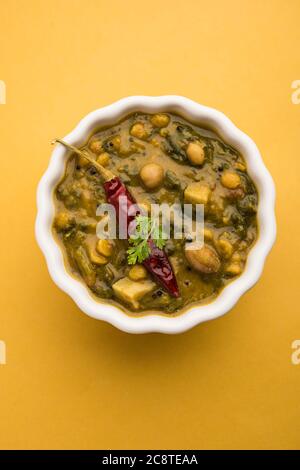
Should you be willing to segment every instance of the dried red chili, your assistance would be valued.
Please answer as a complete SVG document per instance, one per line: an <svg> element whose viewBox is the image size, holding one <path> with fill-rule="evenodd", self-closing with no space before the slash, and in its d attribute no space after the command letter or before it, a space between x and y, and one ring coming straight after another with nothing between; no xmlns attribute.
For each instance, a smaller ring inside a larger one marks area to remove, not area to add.
<svg viewBox="0 0 300 470"><path fill-rule="evenodd" d="M169 260L164 250L158 248L151 239L148 243L150 247L151 252L148 258L143 261L143 264L148 271L172 296L177 297L179 296L179 291L175 275ZM119 210L122 211L126 210L127 224L127 228L129 227L131 222L135 219L135 215L130 215L130 207L137 204L126 187L117 176L112 179L104 182L104 187L107 199L108 202L114 206L117 214L119 214ZM122 204L120 209L120 197L126 198L127 204Z"/></svg>

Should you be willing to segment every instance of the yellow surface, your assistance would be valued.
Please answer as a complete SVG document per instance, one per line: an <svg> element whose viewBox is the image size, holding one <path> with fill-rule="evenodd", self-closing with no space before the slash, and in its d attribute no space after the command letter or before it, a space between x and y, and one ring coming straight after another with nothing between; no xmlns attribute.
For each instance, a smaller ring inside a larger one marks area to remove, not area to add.
<svg viewBox="0 0 300 470"><path fill-rule="evenodd" d="M40 0L0 0L0 77L7 85L7 103L0 106L1 200L1 281L0 339L6 342L8 364L0 366L0 448L300 448L300 367L291 363L291 342L300 337L299 278L299 245L300 105L292 104L291 82L300 78L300 5L298 0L240 1L166 0L162 1ZM48 164L51 138L68 133L88 111L132 94L181 94L221 110L256 141L275 180L277 191L278 239L259 282L228 315L178 336L149 335L131 336L83 315L70 298L55 286L48 275L44 259L34 239L35 201L36 186Z"/></svg>

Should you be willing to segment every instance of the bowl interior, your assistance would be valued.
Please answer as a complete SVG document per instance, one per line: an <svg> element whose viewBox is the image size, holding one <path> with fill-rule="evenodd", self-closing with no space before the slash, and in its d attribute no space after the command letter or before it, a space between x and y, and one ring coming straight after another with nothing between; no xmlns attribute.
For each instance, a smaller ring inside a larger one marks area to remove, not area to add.
<svg viewBox="0 0 300 470"><path fill-rule="evenodd" d="M64 171L67 152L62 146L57 146L53 151L49 165L39 184L37 195L38 213L36 221L36 237L45 256L50 274L56 284L72 297L81 310L92 317L107 321L122 330L133 333L159 332L168 333L180 333L202 322L221 316L233 307L241 295L254 285L261 274L265 259L275 240L276 230L274 211L275 190L272 179L263 162L259 152L253 141L233 124L225 115L218 111L199 104L186 98L177 96L147 97L139 96L123 99L113 104L92 112L82 119L73 131L64 138L68 143L81 147L96 128L114 124L129 114L136 111L149 112L172 112L180 115L189 121L210 129L217 133L223 140L238 150L246 160L249 174L255 183L259 194L258 217L259 232L257 241L250 251L244 271L238 278L227 285L213 302L191 307L179 315L171 317L152 312L142 316L131 316L116 306L95 300L84 285L69 274L65 267L62 253L52 234L52 224L54 213L53 190Z"/></svg>

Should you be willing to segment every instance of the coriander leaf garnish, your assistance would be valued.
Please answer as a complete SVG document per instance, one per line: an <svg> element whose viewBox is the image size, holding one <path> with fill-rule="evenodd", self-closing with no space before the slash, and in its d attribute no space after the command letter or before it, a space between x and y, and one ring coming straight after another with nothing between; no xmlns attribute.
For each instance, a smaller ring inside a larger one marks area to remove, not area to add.
<svg viewBox="0 0 300 470"><path fill-rule="evenodd" d="M136 226L135 231L129 238L129 244L132 245L127 251L127 260L129 265L141 263L149 257L151 250L148 243L149 239L152 239L155 244L158 248L162 249L166 243L166 237L163 231L161 226L153 219L146 216L138 215L135 219Z"/></svg>

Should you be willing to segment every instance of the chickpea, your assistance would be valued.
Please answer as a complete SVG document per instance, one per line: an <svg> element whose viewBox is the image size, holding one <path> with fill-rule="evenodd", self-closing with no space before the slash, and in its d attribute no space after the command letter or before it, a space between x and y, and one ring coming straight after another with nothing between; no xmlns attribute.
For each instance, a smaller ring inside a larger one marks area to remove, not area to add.
<svg viewBox="0 0 300 470"><path fill-rule="evenodd" d="M77 207L77 198L75 196L69 195L64 199L64 202L65 206L69 209L73 209Z"/></svg>
<svg viewBox="0 0 300 470"><path fill-rule="evenodd" d="M108 166L106 165L108 164L110 160L110 155L106 152L101 153L97 158L97 162L101 165L104 166Z"/></svg>
<svg viewBox="0 0 300 470"><path fill-rule="evenodd" d="M167 129L163 128L161 129L160 129L159 133L161 137L166 137L169 133Z"/></svg>
<svg viewBox="0 0 300 470"><path fill-rule="evenodd" d="M202 234L203 232L203 237L205 241L213 241L214 235L213 236L213 231L211 229L205 228L203 230L201 229Z"/></svg>
<svg viewBox="0 0 300 470"><path fill-rule="evenodd" d="M102 255L106 257L110 257L112 255L113 251L113 243L109 240L105 239L102 239L98 240L96 247L97 252Z"/></svg>
<svg viewBox="0 0 300 470"><path fill-rule="evenodd" d="M115 150L119 150L121 145L121 140L120 136L116 136L111 140L113 141L111 141Z"/></svg>
<svg viewBox="0 0 300 470"><path fill-rule="evenodd" d="M130 131L130 133L131 135L140 139L143 139L147 137L148 135L143 123L137 123L133 125Z"/></svg>
<svg viewBox="0 0 300 470"><path fill-rule="evenodd" d="M55 224L56 228L60 231L66 230L69 228L70 228L74 221L73 222L73 218L69 213L65 212L62 212L58 213L55 219Z"/></svg>
<svg viewBox="0 0 300 470"><path fill-rule="evenodd" d="M217 219L221 219L223 216L224 210L225 208L224 203L224 199L216 196L215 192L213 192L210 201L210 214L216 218Z"/></svg>
<svg viewBox="0 0 300 470"><path fill-rule="evenodd" d="M204 240L207 241L212 241L213 239L213 234L212 230L205 228L204 229Z"/></svg>
<svg viewBox="0 0 300 470"><path fill-rule="evenodd" d="M204 146L201 142L197 141L199 142L190 142L187 147L186 153L189 160L192 164L197 165L202 165L204 161L205 157Z"/></svg>
<svg viewBox="0 0 300 470"><path fill-rule="evenodd" d="M226 274L228 274L234 276L239 275L241 273L242 269L240 264L236 262L235 262L228 265L225 270Z"/></svg>
<svg viewBox="0 0 300 470"><path fill-rule="evenodd" d="M228 240L224 239L219 239L217 243L217 248L219 252L223 258L227 259L231 257L233 252L233 247L231 243Z"/></svg>
<svg viewBox="0 0 300 470"><path fill-rule="evenodd" d="M141 265L134 265L130 270L128 274L129 278L134 281L139 281L145 279L147 276L147 272L145 268Z"/></svg>
<svg viewBox="0 0 300 470"><path fill-rule="evenodd" d="M221 265L220 260L215 250L210 246L205 244L202 248L193 250L194 249L185 249L185 255L188 262L193 268L200 272L205 273L215 273L219 271Z"/></svg>
<svg viewBox="0 0 300 470"><path fill-rule="evenodd" d="M158 187L162 182L164 178L164 170L161 165L160 165L156 163L149 163L145 165L144 165L140 171L140 177L143 183L147 188L152 189Z"/></svg>
<svg viewBox="0 0 300 470"><path fill-rule="evenodd" d="M222 185L227 188L230 189L234 189L238 187L241 183L241 181L240 176L236 173L230 171L226 171L222 174L221 181Z"/></svg>
<svg viewBox="0 0 300 470"><path fill-rule="evenodd" d="M88 164L89 166L89 161L82 155L78 155L77 158L77 162L80 167L82 167L82 168L87 166Z"/></svg>
<svg viewBox="0 0 300 470"><path fill-rule="evenodd" d="M247 242L244 240L245 241L241 241L239 245L239 249L241 250L245 250L248 246Z"/></svg>
<svg viewBox="0 0 300 470"><path fill-rule="evenodd" d="M170 118L165 114L160 113L153 115L151 118L151 123L156 127L165 127L169 124Z"/></svg>
<svg viewBox="0 0 300 470"><path fill-rule="evenodd" d="M108 258L99 254L95 253L92 251L90 251L89 254L90 259L93 264L100 265L104 265L108 263Z"/></svg>
<svg viewBox="0 0 300 470"><path fill-rule="evenodd" d="M150 142L153 146L158 147L159 147L160 144L158 140L154 138L153 139L152 138Z"/></svg>
<svg viewBox="0 0 300 470"><path fill-rule="evenodd" d="M241 261L241 257L240 253L236 252L232 255L231 260L232 261L237 262Z"/></svg>
<svg viewBox="0 0 300 470"><path fill-rule="evenodd" d="M235 167L237 169L244 172L246 171L246 167L243 163L239 162L236 162Z"/></svg>
<svg viewBox="0 0 300 470"><path fill-rule="evenodd" d="M81 193L81 199L82 207L88 211L88 214L91 209L93 202L93 197L91 193L88 189L83 189Z"/></svg>
<svg viewBox="0 0 300 470"><path fill-rule="evenodd" d="M78 188L79 190L82 189L88 189L89 187L89 183L86 178L87 177L82 177L79 182L79 184L78 182L79 186Z"/></svg>
<svg viewBox="0 0 300 470"><path fill-rule="evenodd" d="M92 140L89 145L90 150L94 153L100 153L102 149L102 142L99 140Z"/></svg>

